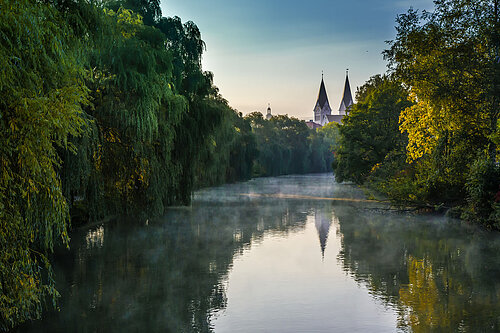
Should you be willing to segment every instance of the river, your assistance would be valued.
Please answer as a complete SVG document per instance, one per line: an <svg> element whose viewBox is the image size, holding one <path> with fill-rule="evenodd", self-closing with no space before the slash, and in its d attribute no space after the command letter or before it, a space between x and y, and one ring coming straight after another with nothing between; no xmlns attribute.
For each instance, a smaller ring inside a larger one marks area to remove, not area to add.
<svg viewBox="0 0 500 333"><path fill-rule="evenodd" d="M73 231L70 251L57 251L53 265L60 294L59 311L46 312L43 320L22 327L22 331L45 332L334 332L422 332L435 331L476 332L500 332L500 236L443 216L418 215L391 211L386 205L367 201L360 189L348 184L337 184L330 174L255 179L244 183L226 185L196 192L191 207L173 207L161 218L153 220L122 219Z"/></svg>

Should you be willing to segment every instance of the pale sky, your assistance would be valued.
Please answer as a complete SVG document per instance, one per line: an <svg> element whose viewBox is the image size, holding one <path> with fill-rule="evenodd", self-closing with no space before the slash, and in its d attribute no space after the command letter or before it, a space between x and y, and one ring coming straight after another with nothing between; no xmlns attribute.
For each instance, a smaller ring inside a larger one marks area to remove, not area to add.
<svg viewBox="0 0 500 333"><path fill-rule="evenodd" d="M384 73L387 66L380 52L387 48L385 41L395 38L395 19L397 14L404 13L410 8L431 10L433 6L432 0L321 0L301 1L255 0L251 1L231 0L163 0L161 5L163 16L179 16L183 22L191 20L197 24L207 47L203 57L203 69L214 73L214 83L231 106L245 114L255 111L264 113L269 102L274 114L286 114L303 119L312 119L313 111L319 90L322 70L332 113L337 115L345 80L345 72L348 67L353 98L357 87L361 85L373 75Z"/></svg>

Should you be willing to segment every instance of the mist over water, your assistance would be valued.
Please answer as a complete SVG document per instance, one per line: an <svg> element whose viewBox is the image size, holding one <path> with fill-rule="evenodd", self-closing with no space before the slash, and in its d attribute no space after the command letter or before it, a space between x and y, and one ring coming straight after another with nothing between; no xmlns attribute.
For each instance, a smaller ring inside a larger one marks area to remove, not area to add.
<svg viewBox="0 0 500 333"><path fill-rule="evenodd" d="M500 331L500 236L496 233L488 233L460 222L439 216L417 216L389 211L381 204L356 201L365 198L359 188L346 184L336 184L331 174L256 179L248 182L201 190L195 193L191 207L172 207L162 219L143 221L125 219L78 230L72 235L70 251L58 250L54 264L61 297L58 312L48 312L43 320L21 328L21 331L46 332L104 332L113 331L136 332L323 332Z"/></svg>

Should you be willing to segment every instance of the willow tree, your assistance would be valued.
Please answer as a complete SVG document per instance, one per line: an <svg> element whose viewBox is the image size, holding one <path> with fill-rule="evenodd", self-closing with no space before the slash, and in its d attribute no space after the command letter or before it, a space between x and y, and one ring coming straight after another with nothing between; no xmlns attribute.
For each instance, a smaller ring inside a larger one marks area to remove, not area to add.
<svg viewBox="0 0 500 333"><path fill-rule="evenodd" d="M128 9L141 16L143 20L144 24L151 26L155 24L161 17L161 13L160 2L159 0L108 0L104 2L107 8L114 10L116 12L121 7Z"/></svg>
<svg viewBox="0 0 500 333"><path fill-rule="evenodd" d="M76 139L79 153L75 155L65 153L64 174L66 195L82 213L84 219L95 219L108 214L133 214L145 212L150 215L162 214L166 206L176 203L188 203L196 183L205 184L218 183L227 176L221 171L228 168L230 162L227 147L221 142L215 149L211 141L225 136L231 136L223 142L229 145L237 136L231 123L234 113L220 97L213 83L213 74L202 70L201 59L205 46L198 28L192 21L182 23L179 17L161 18L155 1L106 1L96 15L82 6L63 9L65 13L74 12L71 17L93 16L94 26L86 26L83 19L81 38L91 38L83 56L87 75L86 82L93 104L85 109L85 117L91 121L89 135ZM214 167L213 177L208 177L202 182L197 181L210 167ZM154 13L154 19L147 21L131 9L144 13Z"/></svg>
<svg viewBox="0 0 500 333"><path fill-rule="evenodd" d="M226 181L233 160L250 164L252 158L232 159L231 150L238 150L246 141L240 137L233 123L242 120L220 97L212 82L212 73L202 71L201 58L204 47L200 32L193 22L180 23L180 19L160 19L159 2L154 0L88 2L84 1L5 1L0 2L0 225L0 302L1 328L8 328L22 321L39 316L45 299L55 299L57 295L47 257L59 237L68 246L69 205L81 209L83 220L96 219L107 214L140 214L155 216L163 213L166 206L179 202L187 204L196 181L195 176L199 170L212 170L210 183ZM219 148L213 149L213 139L220 142ZM138 10L143 16L130 10Z"/></svg>
<svg viewBox="0 0 500 333"><path fill-rule="evenodd" d="M61 189L61 182L57 170L61 161L57 153L57 148L74 149L67 141L69 135L78 136L84 123L80 106L87 103L87 90L83 84L82 69L76 60L76 53L69 47L72 33L53 6L27 0L16 1L4 0L0 4L0 207L0 328L9 328L20 322L40 316L43 303L48 295L53 301L57 295L52 278L52 272L47 257L58 240L68 245L67 221L69 217L67 204Z"/></svg>
<svg viewBox="0 0 500 333"><path fill-rule="evenodd" d="M180 171L172 159L173 144L175 129L188 108L184 97L174 93L172 78L172 53L166 46L166 36L156 28L144 24L140 15L122 7L116 11L101 6L94 16L95 26L86 28L82 35L91 37L83 55L86 71L86 82L93 104L85 109L85 117L90 120L92 130L84 137L77 140L78 154L65 154L64 167L65 190L71 202L75 201L75 207L79 207L84 219L96 219L108 214L134 214L146 211L152 215L161 214L166 206L173 202L173 190L176 186L176 179ZM77 7L73 16L84 17L89 12Z"/></svg>
<svg viewBox="0 0 500 333"><path fill-rule="evenodd" d="M169 174L171 144L174 134L173 128L180 120L185 109L181 97L175 97L172 91L170 81L172 66L171 55L165 48L165 37L159 30L142 24L141 16L122 8L118 12L108 11L106 19L111 21L114 30L113 37L114 43L108 48L104 48L93 57L101 79L93 82L94 102L96 106L92 114L96 118L99 125L101 146L96 158L96 167L103 178L104 194L109 205L109 210L124 213L131 213L135 210L141 210L152 204L155 212L162 211L162 204L156 200L155 195L162 196L162 192L167 193L166 188L160 189L155 193L150 194L150 184L158 184L153 179L173 180L175 173ZM168 168L161 178L157 174L163 168Z"/></svg>
<svg viewBox="0 0 500 333"><path fill-rule="evenodd" d="M254 133L252 131L249 121L243 118L242 114L230 108L226 101L221 98L210 99L210 102L215 111L222 114L222 119L210 134L206 136L204 144L206 148L200 151L199 159L195 166L194 175L194 184L196 188L243 180L251 179L251 169L253 161L257 154L257 150Z"/></svg>
<svg viewBox="0 0 500 333"><path fill-rule="evenodd" d="M172 18L161 18L155 26L166 35L166 46L173 56L173 93L182 95L187 100L187 108L180 122L175 125L175 135L172 153L175 168L178 172L174 186L171 190L173 202L185 204L190 202L191 194L195 186L196 170L199 170L202 156L210 153L212 141L206 139L213 134L223 121L226 107L218 102L218 90L213 84L213 74L202 69L201 60L205 46L198 28L192 21L182 23L179 17Z"/></svg>

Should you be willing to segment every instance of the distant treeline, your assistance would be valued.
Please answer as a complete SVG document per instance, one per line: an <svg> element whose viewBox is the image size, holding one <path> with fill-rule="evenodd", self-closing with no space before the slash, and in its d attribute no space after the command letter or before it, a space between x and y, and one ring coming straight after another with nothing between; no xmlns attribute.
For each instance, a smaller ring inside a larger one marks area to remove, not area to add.
<svg viewBox="0 0 500 333"><path fill-rule="evenodd" d="M303 122L283 115L266 121L254 114L245 118L230 107L213 84L212 73L202 70L201 59L205 46L197 26L192 22L183 23L179 17L162 17L158 0L89 1L85 0L0 0L0 317L0 329L8 329L24 321L39 317L46 302L56 300L57 294L48 257L55 243L69 244L69 219L73 216L73 224L96 220L112 214L159 216L169 205L189 203L193 189L205 186L247 179L253 176L326 171L331 163L330 138L326 133L310 131Z"/></svg>
<svg viewBox="0 0 500 333"><path fill-rule="evenodd" d="M309 129L305 122L293 117L282 115L274 116L268 120L264 119L262 113L254 112L244 118L251 123L257 144L258 155L253 164L253 176L275 176L289 174L317 173L331 171L333 159L333 147L338 137L338 129L335 123L331 123L315 131Z"/></svg>
<svg viewBox="0 0 500 333"><path fill-rule="evenodd" d="M435 2L435 11L419 13L413 10L397 17L397 35L384 54L389 63L389 73L383 76L375 76L358 89L356 102L340 128L340 137L336 147L335 174L338 181L346 180L369 185L400 204L448 210L453 215L482 224L490 228L500 229L500 177L499 156L500 134L499 111L500 87L500 28L498 0L479 0L469 1L445 0Z"/></svg>

